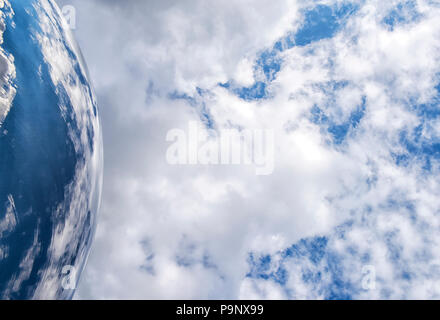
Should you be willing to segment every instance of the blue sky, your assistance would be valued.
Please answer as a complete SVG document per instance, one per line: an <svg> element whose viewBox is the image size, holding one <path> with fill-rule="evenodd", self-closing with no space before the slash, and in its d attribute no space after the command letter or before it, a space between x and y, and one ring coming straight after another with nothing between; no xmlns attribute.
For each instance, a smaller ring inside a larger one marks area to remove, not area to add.
<svg viewBox="0 0 440 320"><path fill-rule="evenodd" d="M252 279L262 279L279 283L289 298L292 294L286 286L286 275L290 270L285 266L287 262L302 265L306 262L307 267L300 268L299 272L303 280L311 290L325 299L351 299L356 297L362 289L359 284L344 273L343 260L358 259L367 265L371 260L368 253L361 252L354 246L346 251L343 256L332 250L331 242L343 239L345 230L350 229L356 219L351 219L323 236L306 238L286 249L277 253L278 259L272 264L272 255L263 255L256 257L251 253L249 259L250 271L247 276ZM410 97L409 101L399 101L417 115L418 125L410 130L404 129L399 132L400 153L392 155L397 165L406 167L420 165L420 176L433 174L438 166L440 143L438 134L426 138L423 131L428 130L437 117L438 103L440 95L439 85L436 85L434 94L428 103L420 104ZM263 68L267 81L273 81L283 62L275 56L280 43L287 43L287 49L297 45L308 45L315 41L331 37L341 28L348 15L356 13L356 6L343 4L342 7L319 5L306 12L304 24L293 37L293 41L289 42L292 36L288 36L276 44L270 53L264 52L257 61L257 68ZM366 112L367 98L363 95L362 103L354 108L346 121L341 123L326 114L326 109L334 107L330 98L337 90L348 83L335 83L323 84L322 89L329 98L329 104L321 108L316 104L311 111L311 120L330 134L329 142L335 145L343 144L348 134L356 135L356 129ZM406 1L399 3L386 14L382 21L391 31L423 19L417 8L416 1ZM391 262L399 272L393 276L410 284L412 277L417 277L401 256L402 247L391 232L384 235L386 248L389 253ZM411 210L413 224L417 224L417 214L411 201L406 199L406 194L392 194L385 201L389 202L388 206L404 214ZM251 88L234 89L234 92L244 99L259 99L268 97L255 89L258 85ZM384 289L383 297L388 298L392 296ZM368 208L369 214L374 215L374 210ZM368 224L369 221L362 221L361 225ZM266 59L269 55L271 60Z"/></svg>
<svg viewBox="0 0 440 320"><path fill-rule="evenodd" d="M302 280L325 299L352 299L363 289L345 274L341 266L343 258L334 251L329 244L333 238L343 238L344 230L350 228L353 222L347 222L323 236L305 238L288 248L277 253L278 259L274 263L271 255L249 253L249 273L245 276L251 279L261 279L279 284L285 291L287 298L291 295L289 288L285 288L289 269L285 267L286 261L302 265L305 259L312 266L300 269ZM257 55L254 66L254 75L262 74L251 86L242 87L234 85L233 81L218 84L242 99L255 101L271 98L268 88L275 79L283 64L281 53L296 46L306 46L318 41L332 37L342 28L351 15L356 13L359 5L351 3L341 3L334 5L317 5L303 10L303 22L298 30L289 34L276 42L271 49L266 49ZM427 138L422 134L431 121L438 117L439 85L437 85L431 101L420 105L415 101L403 101L418 117L419 124L410 131L404 129L399 132L401 152L392 154L396 165L407 167L418 163L421 167L421 175L432 174L432 166L437 164L440 153L440 141L438 136ZM350 84L348 81L332 81L318 85L319 89L323 91L328 99L325 106L314 105L310 112L311 121L320 127L322 132L327 132L329 136L327 142L339 148L349 135L355 136L356 129L366 112L367 99L364 95L360 104L354 107L346 120L342 122L326 113L326 109L334 108L332 97L338 90ZM383 25L391 30L416 22L422 18L415 1L406 1L397 4L389 10L382 20ZM392 254L392 263L396 265L402 264L399 253L399 246L393 240L392 235L386 235L387 239L386 244L387 248ZM354 246L348 254L350 259L361 259L367 266L370 260L369 255L358 252ZM394 203L394 209L401 210L411 206L411 202L401 198L402 204L393 199L387 200ZM196 99L185 95L172 97L185 99L192 105L197 105ZM410 281L411 273L403 268L399 277ZM197 95L202 96L204 91L197 89ZM329 279L322 281L325 274ZM202 116L206 118L207 114L203 112Z"/></svg>
<svg viewBox="0 0 440 320"><path fill-rule="evenodd" d="M433 1L280 1L276 7L269 0L254 1L252 11L246 1L230 6L215 0L209 8L200 1L166 1L160 4L134 0L122 7L118 2L93 0L86 3L72 0L78 15L76 35L86 57L95 86L103 119L106 166L103 205L95 244L77 294L78 298L276 298L290 299L438 298L440 293L440 269L438 249L440 242L438 208L440 140L438 103L440 98L438 18L440 6ZM273 129L276 133L276 169L270 177L256 177L251 169L232 167L209 167L173 168L164 163L166 130L187 127L188 121L198 121L207 128L218 130L231 127ZM372 269L374 274L374 288L364 285Z"/></svg>

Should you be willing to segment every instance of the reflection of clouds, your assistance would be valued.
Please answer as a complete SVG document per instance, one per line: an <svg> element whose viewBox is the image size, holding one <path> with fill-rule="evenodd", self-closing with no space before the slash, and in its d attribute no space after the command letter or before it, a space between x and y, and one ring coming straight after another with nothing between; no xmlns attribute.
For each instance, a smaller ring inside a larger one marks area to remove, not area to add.
<svg viewBox="0 0 440 320"><path fill-rule="evenodd" d="M13 100L15 96L16 90L13 86L12 83L15 78L15 74L14 57L10 55L0 46L0 127L8 114ZM0 12L0 45L4 42L3 41L3 34L6 28L5 19L6 14L11 15L13 14L9 10L10 6L9 1L5 0L0 0L0 8L4 10Z"/></svg>
<svg viewBox="0 0 440 320"><path fill-rule="evenodd" d="M8 199L5 205L6 213L5 211L5 216L1 219L0 220L0 237L2 237L4 233L5 233L13 231L18 222L18 218L15 206L14 200L12 196L13 195L8 195Z"/></svg>
<svg viewBox="0 0 440 320"><path fill-rule="evenodd" d="M5 292L3 292L2 297L4 299L10 299L11 293L17 292L22 289L22 283L29 278L33 269L35 260L40 253L41 247L39 240L40 226L40 220L35 231L32 244L27 250L24 256L19 265L18 269L12 278L7 285Z"/></svg>
<svg viewBox="0 0 440 320"><path fill-rule="evenodd" d="M14 201L12 195L8 195L8 199L4 206L5 210L5 216L2 218L0 218L0 238L4 237L7 234L13 231L16 226L18 222L18 217ZM7 245L0 245L0 261L7 258L9 254L10 247Z"/></svg>
<svg viewBox="0 0 440 320"><path fill-rule="evenodd" d="M10 176L24 184L24 191L10 182L2 183L1 195L8 199L0 207L0 259L6 269L1 285L0 298L32 297L41 299L68 298L74 294L71 290L64 291L61 287L62 269L65 265L73 265L81 272L86 260L94 232L101 190L102 164L102 145L100 128L94 96L88 82L88 75L79 50L69 30L63 28L60 11L52 1L44 0L35 0L28 3L14 2L12 7L25 16L31 25L36 22L39 28L30 29L35 33L26 35L37 40L45 61L37 61L39 80L46 80L40 87L34 87L28 82L19 82L30 87L19 87L18 90L27 90L36 96L37 103L50 96L43 90L55 88L56 99L47 102L48 106L43 119L35 118L36 122L41 121L43 125L36 124L34 130L43 130L47 120L51 121L58 110L68 130L68 137L59 137L68 145L73 144L73 154L68 154L74 164L72 180L64 181L67 164L59 163L44 171L44 177L35 174L27 186L23 181L35 168L25 168L24 172L11 171L18 176ZM0 126L5 118L15 96L15 89L10 82L15 78L14 58L0 48ZM2 35L5 28L13 27L17 31L14 35L20 34L27 24L15 26L14 16L8 1L0 0L1 15L0 20L0 42L3 43ZM43 190L46 194L42 195L32 189L38 186L47 186L47 181L35 181L47 178L51 184L60 184L64 194L61 199L54 199L56 186L49 190ZM15 136L11 137L17 145L11 148L13 162L17 153L22 152L17 159L21 159L34 150L23 148L19 139ZM8 169L8 165L21 168L24 163L8 163L9 158L1 158L7 160L2 165L2 170ZM33 47L29 48L24 40L20 49L32 52ZM26 99L23 104L31 110L33 102ZM23 128L15 128L15 122L10 126L16 130L19 137ZM17 122L24 121L19 125L26 126L27 119L17 118ZM63 155L49 154L48 156L59 160ZM40 165L35 159L31 157L30 164ZM44 62L48 65L49 75L45 74ZM30 70L17 63L19 70ZM40 143L50 145L52 141L36 142ZM36 88L44 88L38 92L32 92ZM5 14L10 14L9 19L5 19ZM31 4L37 15L33 15ZM48 147L48 151L59 150ZM42 202L46 207L40 208ZM15 242L10 244L12 238Z"/></svg>
<svg viewBox="0 0 440 320"><path fill-rule="evenodd" d="M95 216L100 197L101 187L102 144L99 121L96 112L96 104L90 87L87 81L87 70L81 59L79 50L70 32L62 27L61 13L55 5L47 0L43 0L35 4L42 32L36 35L41 47L45 59L50 68L50 76L57 90L57 94L65 104L60 106L64 118L69 126L69 136L74 144L77 157L76 171L74 179L65 189L64 202L60 204L53 214L56 218L45 270L42 273L42 278L35 294L35 298L50 298L71 297L73 291L62 291L60 282L61 270L66 265L73 265L81 271L87 258L88 252L95 228ZM73 52L78 59L73 59L69 52Z"/></svg>

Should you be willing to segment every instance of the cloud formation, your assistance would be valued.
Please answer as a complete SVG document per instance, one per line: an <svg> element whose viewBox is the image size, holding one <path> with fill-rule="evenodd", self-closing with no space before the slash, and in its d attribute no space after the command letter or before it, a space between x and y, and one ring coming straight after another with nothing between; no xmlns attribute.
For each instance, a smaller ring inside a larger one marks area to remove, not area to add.
<svg viewBox="0 0 440 320"><path fill-rule="evenodd" d="M232 6L226 1L136 1L57 1L77 8L77 36L89 66L96 90L103 120L106 166L102 209L94 246L76 298L433 298L438 297L439 243L438 163L439 155L438 107L440 7L430 1L363 1L347 3L343 1L277 1L241 1ZM275 131L275 170L271 176L256 176L254 169L243 166L171 166L166 162L167 132L173 128L186 129L189 121L196 121L208 128L270 129ZM374 267L375 289L364 287L365 270Z"/></svg>

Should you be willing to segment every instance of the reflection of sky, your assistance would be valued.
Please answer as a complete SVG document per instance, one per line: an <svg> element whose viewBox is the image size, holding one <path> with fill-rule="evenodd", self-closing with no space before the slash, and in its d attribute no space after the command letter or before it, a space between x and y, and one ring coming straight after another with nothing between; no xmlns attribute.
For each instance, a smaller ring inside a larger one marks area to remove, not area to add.
<svg viewBox="0 0 440 320"><path fill-rule="evenodd" d="M94 182L98 173L87 163L98 144L95 123L85 119L87 124L80 122L76 113L83 108L87 109L93 106L89 87L79 66L73 47L67 41L57 43L62 45L66 53L52 51L50 56L46 55L37 39L46 35L40 23L45 15L51 18L56 30L50 37L61 37L59 23L50 6L43 8L31 0L12 3L13 14L7 17L3 49L14 57L17 93L3 127L7 133L0 135L0 170L2 177L0 181L0 202L13 209L16 220L15 226L2 235L0 245L6 253L0 263L0 297L13 299L71 297L74 292L61 290L61 269L66 265L76 266L81 271L87 255L94 228L94 215L96 211ZM56 83L52 75L54 71L54 59L60 60L63 54L70 58L63 62L65 70L73 70L67 74L62 72L57 75L65 78ZM85 94L81 108L72 105L76 102L70 95L71 90L80 90L80 95ZM82 130L87 130L88 139L83 141ZM50 44L44 43L45 50L50 50Z"/></svg>

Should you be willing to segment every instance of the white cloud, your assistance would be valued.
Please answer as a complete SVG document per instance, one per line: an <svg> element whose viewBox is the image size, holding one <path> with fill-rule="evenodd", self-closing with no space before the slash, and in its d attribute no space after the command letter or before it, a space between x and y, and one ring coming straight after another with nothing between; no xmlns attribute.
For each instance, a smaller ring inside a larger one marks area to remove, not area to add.
<svg viewBox="0 0 440 320"><path fill-rule="evenodd" d="M437 243L438 211L436 167L431 175L422 175L419 163L405 168L397 166L391 154L404 151L399 141L400 130L413 130L421 121L406 104L411 98L421 103L432 99L439 69L438 7L428 7L428 2L417 1L422 19L389 30L381 21L395 4L374 1L362 6L337 35L305 47L297 47L284 51L282 69L270 87L273 98L247 103L217 83L234 79L243 85L252 83L251 69L257 53L300 25L299 8L305 3L263 1L241 2L232 7L229 2L184 1L155 3L142 1L108 2L96 1L74 3L78 10L77 34L91 70L103 118L106 167L103 204L96 238L77 298L323 298L332 279L326 274L319 285L304 282L300 276L302 268L320 269L306 261L285 262L289 274L286 284L291 294L273 281L247 278L249 252L275 255L304 237L325 235L329 237L329 248L342 256L341 267L346 278L361 286L362 254L370 254L378 278L377 291L356 291L357 297L434 297L440 292L427 281L438 264ZM251 168L236 166L169 166L166 162L166 132L173 128L187 128L189 121L200 121L198 111L183 100L170 100L166 94L176 91L194 94L196 86L210 91L197 99L209 112L218 129L230 127L273 129L276 133L276 165L272 176L257 176ZM324 126L311 122L311 110L316 104L338 124L345 122L361 103L365 96L366 111L357 128L349 130L345 143L339 146L328 143L332 138ZM413 276L411 281L403 279L389 253L387 238L391 232L400 247L401 261ZM384 206L391 197L414 203L414 213L401 207L389 208ZM332 234L332 228L348 220L354 222L343 240ZM332 81L344 81L348 83L342 90L331 89L332 96L322 87ZM354 257L348 253L354 247L358 254ZM426 250L425 261L417 254ZM425 134L437 136L433 129Z"/></svg>

